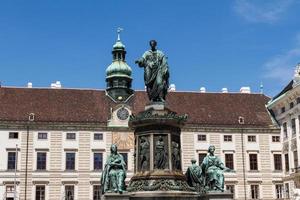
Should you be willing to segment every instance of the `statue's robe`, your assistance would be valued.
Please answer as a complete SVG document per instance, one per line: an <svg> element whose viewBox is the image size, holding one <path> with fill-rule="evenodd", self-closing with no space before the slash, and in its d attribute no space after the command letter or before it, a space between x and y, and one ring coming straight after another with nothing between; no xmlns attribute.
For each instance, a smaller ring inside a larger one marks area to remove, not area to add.
<svg viewBox="0 0 300 200"><path fill-rule="evenodd" d="M101 180L102 192L103 194L108 191L115 192L113 191L117 191L119 192L125 190L124 179L125 181L126 175L126 164L122 155L118 153L116 154L111 154L107 159L104 169L102 173Z"/></svg>
<svg viewBox="0 0 300 200"><path fill-rule="evenodd" d="M196 164L192 164L192 166L189 166L185 174L187 179L187 184L188 182L189 186L194 187L198 190L200 189L198 187L202 186L203 182L202 177L202 171L201 167Z"/></svg>
<svg viewBox="0 0 300 200"><path fill-rule="evenodd" d="M147 88L147 92L150 100L155 101L165 100L165 96L166 96L169 85L169 73L167 59L166 57L161 51L157 50L155 51L149 50L144 53L142 57L139 61L140 62L139 66L144 67L144 78L145 84Z"/></svg>
<svg viewBox="0 0 300 200"><path fill-rule="evenodd" d="M210 190L215 190L224 191L224 175L223 171L225 168L225 167L221 160L216 156L207 155L204 159L201 166L202 166L202 172L204 173L206 185L208 186Z"/></svg>

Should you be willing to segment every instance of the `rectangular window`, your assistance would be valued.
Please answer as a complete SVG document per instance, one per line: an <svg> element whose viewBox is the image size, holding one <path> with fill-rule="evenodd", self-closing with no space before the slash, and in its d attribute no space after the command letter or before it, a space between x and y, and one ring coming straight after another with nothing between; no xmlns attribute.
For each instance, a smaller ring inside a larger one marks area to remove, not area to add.
<svg viewBox="0 0 300 200"><path fill-rule="evenodd" d="M272 136L272 142L280 142L280 136Z"/></svg>
<svg viewBox="0 0 300 200"><path fill-rule="evenodd" d="M76 133L67 133L66 135L66 139L69 140L75 140L76 138Z"/></svg>
<svg viewBox="0 0 300 200"><path fill-rule="evenodd" d="M300 97L297 97L296 101L298 105L299 103L300 105Z"/></svg>
<svg viewBox="0 0 300 200"><path fill-rule="evenodd" d="M285 171L288 172L289 172L289 167L290 169L289 164L289 157L288 153L286 154L285 155Z"/></svg>
<svg viewBox="0 0 300 200"><path fill-rule="evenodd" d="M126 164L126 170L128 170L128 153L120 153L123 157L124 161Z"/></svg>
<svg viewBox="0 0 300 200"><path fill-rule="evenodd" d="M294 102L290 102L289 106L290 104L290 108L291 110L294 106Z"/></svg>
<svg viewBox="0 0 300 200"><path fill-rule="evenodd" d="M283 134L285 138L288 138L287 129L287 123L285 123L287 122L283 123Z"/></svg>
<svg viewBox="0 0 300 200"><path fill-rule="evenodd" d="M282 107L281 109L281 113L284 113L285 111L285 107Z"/></svg>
<svg viewBox="0 0 300 200"><path fill-rule="evenodd" d="M259 199L259 185L252 185L250 186L251 188L251 199Z"/></svg>
<svg viewBox="0 0 300 200"><path fill-rule="evenodd" d="M293 152L294 164L294 168L297 169L298 167L298 155L297 151L295 151Z"/></svg>
<svg viewBox="0 0 300 200"><path fill-rule="evenodd" d="M206 140L206 135L204 134L198 134L198 141L206 141L207 139Z"/></svg>
<svg viewBox="0 0 300 200"><path fill-rule="evenodd" d="M9 194L10 193L14 193L14 185L7 185L6 188L6 193Z"/></svg>
<svg viewBox="0 0 300 200"><path fill-rule="evenodd" d="M10 170L15 170L16 160L16 152L8 152L8 162L7 169Z"/></svg>
<svg viewBox="0 0 300 200"><path fill-rule="evenodd" d="M254 135L249 135L248 138L248 142L256 142L256 136L255 135L253 136Z"/></svg>
<svg viewBox="0 0 300 200"><path fill-rule="evenodd" d="M275 154L273 155L274 157L274 169L280 171L282 171L282 159L281 154Z"/></svg>
<svg viewBox="0 0 300 200"><path fill-rule="evenodd" d="M75 153L66 153L66 170L75 170Z"/></svg>
<svg viewBox="0 0 300 200"><path fill-rule="evenodd" d="M204 159L207 155L206 153L199 153L198 155L199 165L201 165Z"/></svg>
<svg viewBox="0 0 300 200"><path fill-rule="evenodd" d="M294 136L296 133L296 121L294 117L291 121L292 133Z"/></svg>
<svg viewBox="0 0 300 200"><path fill-rule="evenodd" d="M258 170L257 155L258 154L249 154L249 160L250 166L250 170Z"/></svg>
<svg viewBox="0 0 300 200"><path fill-rule="evenodd" d="M100 191L100 185L94 185L93 188L93 200L101 200Z"/></svg>
<svg viewBox="0 0 300 200"><path fill-rule="evenodd" d="M277 184L276 186L275 184L275 188L276 192L275 190L276 196L277 199L282 199L283 197L283 185L281 184Z"/></svg>
<svg viewBox="0 0 300 200"><path fill-rule="evenodd" d="M46 140L48 135L46 132L39 132L38 135L38 139L42 139Z"/></svg>
<svg viewBox="0 0 300 200"><path fill-rule="evenodd" d="M234 169L234 161L233 154L225 154L225 166L230 169Z"/></svg>
<svg viewBox="0 0 300 200"><path fill-rule="evenodd" d="M232 135L224 135L224 142L232 142Z"/></svg>
<svg viewBox="0 0 300 200"><path fill-rule="evenodd" d="M103 154L101 153L94 153L94 170L102 170L103 162Z"/></svg>
<svg viewBox="0 0 300 200"><path fill-rule="evenodd" d="M285 183L285 198L289 199L290 197L290 196L289 193L290 195L289 188L289 183Z"/></svg>
<svg viewBox="0 0 300 200"><path fill-rule="evenodd" d="M45 152L37 152L37 170L46 170L46 159L47 161L46 157L47 153Z"/></svg>
<svg viewBox="0 0 300 200"><path fill-rule="evenodd" d="M75 198L74 190L74 186L72 185L66 185L65 188L65 198L63 199L68 200L74 200Z"/></svg>
<svg viewBox="0 0 300 200"><path fill-rule="evenodd" d="M17 132L9 132L9 139L18 139L18 137L19 133Z"/></svg>
<svg viewBox="0 0 300 200"><path fill-rule="evenodd" d="M103 133L94 133L94 140L103 140Z"/></svg>
<svg viewBox="0 0 300 200"><path fill-rule="evenodd" d="M45 200L45 186L43 185L37 185L36 187L36 191L35 200Z"/></svg>
<svg viewBox="0 0 300 200"><path fill-rule="evenodd" d="M226 185L226 190L231 192L233 194L233 198L235 196L234 193L235 195L235 190L234 185Z"/></svg>

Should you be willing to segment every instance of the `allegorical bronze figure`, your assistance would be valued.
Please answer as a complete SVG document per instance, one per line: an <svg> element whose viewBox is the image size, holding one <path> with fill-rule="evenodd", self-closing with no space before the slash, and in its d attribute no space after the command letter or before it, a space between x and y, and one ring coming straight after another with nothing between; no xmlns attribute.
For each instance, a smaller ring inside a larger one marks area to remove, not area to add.
<svg viewBox="0 0 300 200"><path fill-rule="evenodd" d="M149 42L151 49L145 52L142 57L136 61L135 61L139 66L144 68L144 79L147 90L147 93L150 101L155 102L164 102L165 100L169 85L169 71L168 67L167 58L163 53L162 51L156 49L157 43L154 39Z"/></svg>
<svg viewBox="0 0 300 200"><path fill-rule="evenodd" d="M103 194L108 192L121 193L125 190L126 167L126 165L122 155L118 153L117 149L117 145L113 144L111 146L111 153L107 158L106 164L102 174L101 179L102 192Z"/></svg>
<svg viewBox="0 0 300 200"><path fill-rule="evenodd" d="M211 145L208 150L208 154L204 159L201 165L202 169L202 173L205 180L205 185L208 191L219 191L223 192L224 190L224 171L228 172L232 171L224 165L220 158L214 154L215 150L215 146Z"/></svg>

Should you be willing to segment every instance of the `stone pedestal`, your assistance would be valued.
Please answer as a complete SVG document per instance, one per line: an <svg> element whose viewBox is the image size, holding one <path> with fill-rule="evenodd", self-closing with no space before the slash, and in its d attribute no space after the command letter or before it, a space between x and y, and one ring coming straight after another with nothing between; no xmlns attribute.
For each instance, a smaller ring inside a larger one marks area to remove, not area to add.
<svg viewBox="0 0 300 200"><path fill-rule="evenodd" d="M116 193L108 193L104 194L101 198L101 200L130 200L130 195L127 193L120 194Z"/></svg>
<svg viewBox="0 0 300 200"><path fill-rule="evenodd" d="M189 187L186 181L186 177L182 174L181 153L181 141L180 136L181 132L181 128L186 120L187 116L180 116L173 112L163 103L153 103L145 107L145 111L139 113L135 116L130 116L129 125L134 130L135 138L135 174L131 179L127 188L128 192L153 191L181 191L192 192L196 189Z"/></svg>
<svg viewBox="0 0 300 200"><path fill-rule="evenodd" d="M225 191L223 192L208 192L205 194L200 196L199 199L200 200L233 200L233 194L229 191Z"/></svg>
<svg viewBox="0 0 300 200"><path fill-rule="evenodd" d="M137 192L131 195L130 200L198 200L199 197L197 193L188 192L170 191L152 191L150 192Z"/></svg>

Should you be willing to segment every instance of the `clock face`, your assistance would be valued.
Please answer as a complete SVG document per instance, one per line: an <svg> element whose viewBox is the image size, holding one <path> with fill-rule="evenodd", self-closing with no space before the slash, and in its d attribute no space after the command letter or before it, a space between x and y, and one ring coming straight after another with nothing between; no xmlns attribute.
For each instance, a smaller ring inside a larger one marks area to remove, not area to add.
<svg viewBox="0 0 300 200"><path fill-rule="evenodd" d="M118 119L122 120L126 120L129 116L129 114L128 110L124 108L120 108L117 112L117 115Z"/></svg>

